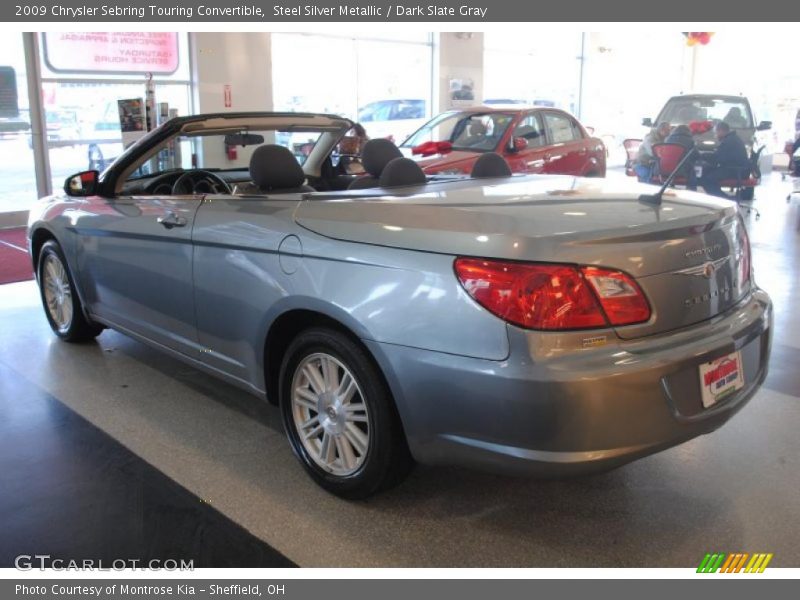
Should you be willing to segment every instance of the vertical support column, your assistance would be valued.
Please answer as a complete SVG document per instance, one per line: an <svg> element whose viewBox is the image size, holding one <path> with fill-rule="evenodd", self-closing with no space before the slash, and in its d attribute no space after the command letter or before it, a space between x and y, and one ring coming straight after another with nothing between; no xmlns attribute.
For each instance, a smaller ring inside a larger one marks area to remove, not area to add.
<svg viewBox="0 0 800 600"><path fill-rule="evenodd" d="M260 111L273 111L271 34L266 32L241 33L197 32L190 34L190 45L192 52L192 77L194 97L194 110L198 113L206 113ZM247 166L253 147L241 148L236 158L230 158L218 139L202 141L194 151L200 153L199 160L208 164L225 165L231 168Z"/></svg>
<svg viewBox="0 0 800 600"><path fill-rule="evenodd" d="M433 113L449 110L459 103L472 105L479 104L483 101L484 92L483 87L483 33L478 32L460 33L442 32L439 37L438 90L438 110ZM450 84L455 81L459 81L463 84L471 84L473 100L462 100L454 99Z"/></svg>
<svg viewBox="0 0 800 600"><path fill-rule="evenodd" d="M37 33L26 31L23 35L23 45L25 57L31 128L32 143L37 191L39 197L50 195L52 191L51 173L47 140L47 131L46 116L43 105L42 97L41 72L37 39Z"/></svg>

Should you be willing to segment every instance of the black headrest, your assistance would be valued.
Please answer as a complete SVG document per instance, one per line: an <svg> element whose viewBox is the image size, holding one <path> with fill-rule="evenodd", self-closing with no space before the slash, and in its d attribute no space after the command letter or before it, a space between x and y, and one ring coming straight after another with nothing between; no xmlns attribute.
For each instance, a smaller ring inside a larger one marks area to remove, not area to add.
<svg viewBox="0 0 800 600"><path fill-rule="evenodd" d="M300 165L292 152L283 146L275 145L262 145L255 149L250 160L249 170L251 179L256 186L265 191L294 188L302 186L305 180L305 175Z"/></svg>
<svg viewBox="0 0 800 600"><path fill-rule="evenodd" d="M398 187L425 184L427 180L425 174L416 162L408 158L401 157L390 161L383 170L379 180L379 187Z"/></svg>
<svg viewBox="0 0 800 600"><path fill-rule="evenodd" d="M398 149L396 145L387 139L378 138L367 141L362 149L361 158L362 164L366 172L375 177L380 177L387 164L394 159L402 157L402 152Z"/></svg>
<svg viewBox="0 0 800 600"><path fill-rule="evenodd" d="M503 157L498 154L493 152L489 152L481 155L474 165L471 172L471 177L476 178L485 178L510 177L512 172L508 164Z"/></svg>

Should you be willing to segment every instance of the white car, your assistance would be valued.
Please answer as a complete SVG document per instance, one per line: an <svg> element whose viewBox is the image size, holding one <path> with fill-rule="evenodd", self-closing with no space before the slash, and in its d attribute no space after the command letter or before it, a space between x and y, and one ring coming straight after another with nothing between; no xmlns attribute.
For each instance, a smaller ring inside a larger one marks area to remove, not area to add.
<svg viewBox="0 0 800 600"><path fill-rule="evenodd" d="M399 144L426 122L427 104L425 100L419 99L387 99L368 103L358 110L358 120L365 128L370 138L387 138Z"/></svg>

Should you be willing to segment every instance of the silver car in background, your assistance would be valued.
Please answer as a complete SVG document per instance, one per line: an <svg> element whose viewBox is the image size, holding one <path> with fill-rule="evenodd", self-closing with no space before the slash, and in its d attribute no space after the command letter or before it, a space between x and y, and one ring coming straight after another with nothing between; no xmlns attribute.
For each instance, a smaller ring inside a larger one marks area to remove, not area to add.
<svg viewBox="0 0 800 600"><path fill-rule="evenodd" d="M626 182L541 176L425 179L409 159L393 158L374 189L331 191L337 145L353 124L339 117L286 113L227 114L175 118L131 147L102 174L87 171L67 180L64 193L42 199L30 214L29 241L46 315L56 335L68 341L90 340L107 327L123 332L280 406L288 439L301 463L317 483L344 498L366 497L403 479L414 461L540 475L560 475L609 469L715 430L746 404L766 377L771 335L771 302L753 280L747 233L734 203L687 192L666 191L660 204L640 200L651 189Z"/></svg>

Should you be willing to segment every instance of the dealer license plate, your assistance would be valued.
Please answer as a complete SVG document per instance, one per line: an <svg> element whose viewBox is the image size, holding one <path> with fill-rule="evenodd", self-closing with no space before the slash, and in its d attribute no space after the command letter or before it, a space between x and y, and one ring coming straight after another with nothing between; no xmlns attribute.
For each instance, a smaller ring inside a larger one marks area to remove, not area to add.
<svg viewBox="0 0 800 600"><path fill-rule="evenodd" d="M742 388L744 384L743 366L740 352L735 352L699 366L702 401L704 408L708 408L716 404L723 398Z"/></svg>

